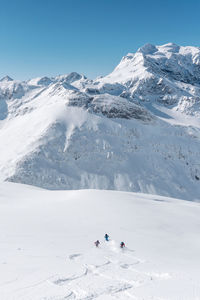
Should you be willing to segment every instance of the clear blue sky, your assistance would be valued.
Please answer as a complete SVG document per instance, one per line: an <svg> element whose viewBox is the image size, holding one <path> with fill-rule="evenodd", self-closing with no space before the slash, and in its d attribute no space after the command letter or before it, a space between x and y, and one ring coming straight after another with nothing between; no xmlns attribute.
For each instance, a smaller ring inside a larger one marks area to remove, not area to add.
<svg viewBox="0 0 200 300"><path fill-rule="evenodd" d="M200 46L200 0L142 0L138 1L130 0L26 0L0 0L0 77L8 74L16 79L26 79L39 76L63 74L75 71L82 73L91 78L109 73L126 53L135 51L141 46L146 43L160 44L172 42L182 45L189 45Z"/></svg>

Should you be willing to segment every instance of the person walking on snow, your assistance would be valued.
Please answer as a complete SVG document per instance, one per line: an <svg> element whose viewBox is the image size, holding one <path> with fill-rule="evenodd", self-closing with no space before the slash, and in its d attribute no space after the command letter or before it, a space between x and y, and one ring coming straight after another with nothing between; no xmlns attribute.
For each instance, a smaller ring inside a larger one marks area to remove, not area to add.
<svg viewBox="0 0 200 300"><path fill-rule="evenodd" d="M106 233L104 237L106 241L109 241L109 235Z"/></svg>
<svg viewBox="0 0 200 300"><path fill-rule="evenodd" d="M120 248L124 248L125 247L125 243L123 242L120 243Z"/></svg>
<svg viewBox="0 0 200 300"><path fill-rule="evenodd" d="M100 243L98 239L94 244L95 244L96 247L98 247Z"/></svg>

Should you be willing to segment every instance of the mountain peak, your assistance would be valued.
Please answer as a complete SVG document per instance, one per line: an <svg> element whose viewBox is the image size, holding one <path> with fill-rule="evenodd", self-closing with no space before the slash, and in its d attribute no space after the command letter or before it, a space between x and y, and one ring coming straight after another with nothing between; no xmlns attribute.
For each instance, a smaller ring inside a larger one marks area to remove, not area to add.
<svg viewBox="0 0 200 300"><path fill-rule="evenodd" d="M56 77L56 80L58 80L62 82L64 82L64 81L70 84L83 78L86 79L86 77L76 72L71 72L71 73L64 75L60 75Z"/></svg>
<svg viewBox="0 0 200 300"><path fill-rule="evenodd" d="M5 81L3 82L13 81L13 79L7 75L5 76L1 79L0 80L1 82Z"/></svg>
<svg viewBox="0 0 200 300"><path fill-rule="evenodd" d="M169 43L159 46L158 47L159 50L166 50L168 52L173 52L171 53L179 52L180 48L180 46L174 43Z"/></svg>
<svg viewBox="0 0 200 300"><path fill-rule="evenodd" d="M157 51L157 47L155 45L148 43L146 44L140 48L139 47L138 52L142 52L144 54L152 54Z"/></svg>

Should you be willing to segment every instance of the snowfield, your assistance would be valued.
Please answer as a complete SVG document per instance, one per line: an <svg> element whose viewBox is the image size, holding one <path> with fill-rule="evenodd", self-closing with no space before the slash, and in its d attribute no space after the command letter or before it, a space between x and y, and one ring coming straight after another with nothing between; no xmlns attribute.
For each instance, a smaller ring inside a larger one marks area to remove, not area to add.
<svg viewBox="0 0 200 300"><path fill-rule="evenodd" d="M29 186L12 183L1 183L0 189L0 300L62 300L66 299L89 300L127 299L144 300L200 300L200 203L192 202L153 195L148 195L137 193L99 190L49 191ZM105 242L103 237L106 232L110 235L110 242ZM94 243L98 238L101 242L100 247L95 249ZM120 249L119 244L123 240L127 246L124 250Z"/></svg>

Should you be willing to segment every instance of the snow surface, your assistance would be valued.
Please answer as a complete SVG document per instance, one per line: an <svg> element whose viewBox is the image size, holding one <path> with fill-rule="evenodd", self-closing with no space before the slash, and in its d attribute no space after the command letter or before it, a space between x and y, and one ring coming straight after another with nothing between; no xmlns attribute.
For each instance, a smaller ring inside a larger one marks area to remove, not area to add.
<svg viewBox="0 0 200 300"><path fill-rule="evenodd" d="M191 202L153 195L111 191L86 190L72 191L49 191L23 185L11 183L1 183L0 188L0 266L0 299L5 300L55 300L74 299L85 300L100 299L105 300L109 299L162 300L200 300L200 295L200 221L199 217L200 209L200 203ZM105 242L103 238L105 233L110 234L110 242ZM101 243L99 248L94 248L94 243L98 238ZM122 250L118 247L121 241L125 242L126 248Z"/></svg>
<svg viewBox="0 0 200 300"><path fill-rule="evenodd" d="M135 53L130 53L124 57L112 73L104 77L91 80L75 72L69 74L57 76L53 78L48 77L36 78L22 82L14 80L7 76L0 81L0 181L10 181L28 184L50 189L86 189L90 188L120 190L156 194L191 200L199 200L200 188L200 48L194 47L183 47L171 43L161 46L156 46L149 44L142 47Z"/></svg>

